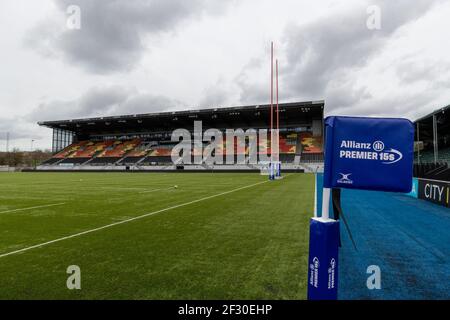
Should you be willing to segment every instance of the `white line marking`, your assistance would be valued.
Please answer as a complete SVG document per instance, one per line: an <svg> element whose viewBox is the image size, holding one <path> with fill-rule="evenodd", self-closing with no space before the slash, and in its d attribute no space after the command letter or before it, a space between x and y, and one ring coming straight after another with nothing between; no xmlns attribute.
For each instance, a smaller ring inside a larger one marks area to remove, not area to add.
<svg viewBox="0 0 450 320"><path fill-rule="evenodd" d="M22 211L34 209L45 208L49 207L65 205L67 203L55 203L57 204L52 204L39 206L29 207L28 208L14 209L0 212L0 214L7 213Z"/></svg>
<svg viewBox="0 0 450 320"><path fill-rule="evenodd" d="M175 187L173 186L168 188L163 188L150 190L139 192L139 194L151 193L154 192L158 191L167 190L174 189Z"/></svg>
<svg viewBox="0 0 450 320"><path fill-rule="evenodd" d="M121 190L136 191L146 189L144 188L138 188L140 187L133 188L129 188L113 187L101 187L102 189L111 190Z"/></svg>
<svg viewBox="0 0 450 320"><path fill-rule="evenodd" d="M118 225L122 224L147 217L163 212L175 209L186 206L203 201L228 194L262 184L269 182L269 180L260 182L217 194L188 202L170 207L152 212L139 216L117 222L96 228L88 230L64 237L42 243L21 249L6 253L0 255L0 259L1 258L30 250L48 245L65 240L73 238L98 231Z"/></svg>

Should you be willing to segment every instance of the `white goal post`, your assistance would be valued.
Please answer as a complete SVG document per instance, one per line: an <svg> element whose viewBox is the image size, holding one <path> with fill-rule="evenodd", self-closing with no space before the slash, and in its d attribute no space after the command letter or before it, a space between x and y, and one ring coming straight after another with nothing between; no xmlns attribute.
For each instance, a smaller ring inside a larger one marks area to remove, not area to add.
<svg viewBox="0 0 450 320"><path fill-rule="evenodd" d="M271 168L270 167L271 162L269 161L265 162L261 162L259 163L260 169L260 174L262 175L269 176ZM278 166L278 165L282 163L279 161L273 161L272 163L274 167L274 173L276 174Z"/></svg>

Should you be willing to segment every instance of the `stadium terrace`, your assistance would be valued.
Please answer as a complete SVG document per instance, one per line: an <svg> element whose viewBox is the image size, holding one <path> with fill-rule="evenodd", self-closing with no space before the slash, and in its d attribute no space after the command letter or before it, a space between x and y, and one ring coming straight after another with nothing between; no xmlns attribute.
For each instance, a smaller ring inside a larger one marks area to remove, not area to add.
<svg viewBox="0 0 450 320"><path fill-rule="evenodd" d="M180 128L172 131L171 142L179 142L172 149L171 155L173 163L183 162L185 164L191 164L192 159L191 155L193 150L194 157L193 161L197 164L207 163L212 165L217 164L223 164L225 154L226 164L234 164L235 162L241 164L257 164L258 158L263 162L270 162L271 159L269 155L273 155L273 160L278 162L279 156L279 147L277 143L268 147L268 141L271 135L267 129L262 129L256 130L251 128L245 131L241 128L235 129L226 129L224 134L221 130L214 128L210 128L203 133L201 121L194 121L194 140L191 139L192 134L188 130ZM276 142L279 134L278 130L273 130L272 134ZM233 157L237 154L237 158ZM208 143L206 146L204 142ZM269 152L266 151L270 148Z"/></svg>
<svg viewBox="0 0 450 320"><path fill-rule="evenodd" d="M211 141L201 140L199 149L193 147L184 154L181 161L174 163L172 159L172 150L180 141L172 141L172 133L177 129L183 128L195 140L195 124L201 121L203 134L209 129L215 128L224 134L230 129L234 130L241 129L245 131L249 129L261 130L270 127L270 105L260 105L192 110L67 120L39 122L39 125L53 129L53 139L52 150L54 155L36 169L41 170L186 170L190 169L201 170L237 169L254 171L261 169L249 162L250 143L248 136L242 149L236 138L231 148L226 139L218 146L213 154L215 161L211 163L204 159L200 162L186 161L186 157L198 159L198 151L204 150ZM323 159L323 125L324 101L279 103L279 159L287 169L302 170L302 164L321 163ZM264 161L271 153L270 142L258 138L258 161ZM234 152L234 163L232 167L220 164L225 163L229 164L230 150ZM238 161L244 157L245 161Z"/></svg>

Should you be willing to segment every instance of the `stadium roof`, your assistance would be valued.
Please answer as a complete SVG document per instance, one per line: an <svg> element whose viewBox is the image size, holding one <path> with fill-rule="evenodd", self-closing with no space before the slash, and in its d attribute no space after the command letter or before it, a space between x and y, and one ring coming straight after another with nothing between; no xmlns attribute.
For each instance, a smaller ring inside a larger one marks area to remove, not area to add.
<svg viewBox="0 0 450 320"><path fill-rule="evenodd" d="M114 116L78 119L38 122L39 125L55 129L59 129L71 131L79 134L83 133L95 134L133 132L160 131L172 130L176 128L184 128L189 129L193 127L194 121L203 121L203 128L232 128L236 127L243 128L261 128L270 126L270 105L253 105L251 106L244 106L167 112ZM309 123L314 119L323 119L324 101L320 101L316 101L285 103L279 104L280 114L280 127L289 127L304 123Z"/></svg>
<svg viewBox="0 0 450 320"><path fill-rule="evenodd" d="M436 110L416 120L415 123L426 120L437 114L443 113L450 112L450 105L443 107Z"/></svg>

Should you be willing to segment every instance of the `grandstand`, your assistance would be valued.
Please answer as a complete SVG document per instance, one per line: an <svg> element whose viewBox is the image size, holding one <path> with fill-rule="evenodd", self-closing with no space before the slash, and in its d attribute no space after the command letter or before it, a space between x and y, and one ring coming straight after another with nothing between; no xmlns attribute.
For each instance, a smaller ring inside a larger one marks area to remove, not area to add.
<svg viewBox="0 0 450 320"><path fill-rule="evenodd" d="M450 181L450 105L437 110L419 119L415 123L416 130L415 137L415 160L414 173L416 177L437 180Z"/></svg>
<svg viewBox="0 0 450 320"><path fill-rule="evenodd" d="M172 131L182 128L190 131L193 140L194 128L194 121L202 121L202 131L212 128L218 129L225 134L225 129L267 129L270 125L270 105L207 109L94 118L39 122L39 125L53 129L53 157L39 165L38 170L68 170L112 169L117 170L138 169L180 169L180 164L182 168L213 169L203 161L200 165L190 166L183 163L172 163L171 152L178 141L171 141ZM321 163L323 159L323 123L324 101L285 103L279 105L280 129L279 149L281 162L293 168L299 168L308 163ZM250 151L247 138L245 148L238 148L236 141L234 146L235 154L235 162L232 169L258 169L247 162L237 164L238 155L248 155ZM258 159L264 154L270 154L270 145L265 141L258 141L259 149ZM226 158L226 140L215 151L215 156ZM213 164L214 169L228 169L229 165ZM191 159L195 156L195 151L191 150Z"/></svg>

